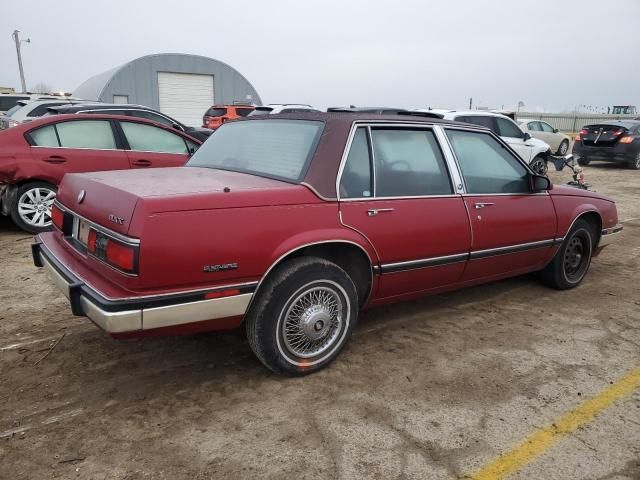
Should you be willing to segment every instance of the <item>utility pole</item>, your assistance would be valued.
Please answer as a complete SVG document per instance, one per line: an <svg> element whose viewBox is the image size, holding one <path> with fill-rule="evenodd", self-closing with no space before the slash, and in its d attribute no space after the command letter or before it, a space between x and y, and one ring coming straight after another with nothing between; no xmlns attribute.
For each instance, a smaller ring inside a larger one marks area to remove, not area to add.
<svg viewBox="0 0 640 480"><path fill-rule="evenodd" d="M19 39L19 30L14 30L12 36L15 42L19 69L22 89L22 93L26 93L27 90L21 54L21 43L23 42L30 43L30 39L22 40Z"/></svg>
<svg viewBox="0 0 640 480"><path fill-rule="evenodd" d="M472 110L473 101L472 97L470 97L469 102L469 110Z"/></svg>

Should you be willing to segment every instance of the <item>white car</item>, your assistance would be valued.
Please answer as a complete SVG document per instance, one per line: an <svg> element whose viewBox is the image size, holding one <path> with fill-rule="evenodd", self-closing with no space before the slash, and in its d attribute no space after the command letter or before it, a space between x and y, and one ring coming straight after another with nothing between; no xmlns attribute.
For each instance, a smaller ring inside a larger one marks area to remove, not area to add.
<svg viewBox="0 0 640 480"><path fill-rule="evenodd" d="M247 116L251 116L267 114L292 113L305 112L318 112L321 111L309 105L303 104L269 104L265 106L258 106Z"/></svg>
<svg viewBox="0 0 640 480"><path fill-rule="evenodd" d="M543 175L547 173L547 159L551 152L549 145L545 142L539 139L533 138L529 132L525 132L517 123L504 115L485 111L429 110L425 109L414 110L420 112L435 112L443 115L445 119L476 124L487 127L504 140L521 158L527 162L535 173Z"/></svg>
<svg viewBox="0 0 640 480"><path fill-rule="evenodd" d="M34 100L36 101L25 100L21 100L12 108L6 112L4 116L0 116L0 131L20 124L21 123L31 121L46 114L49 108L51 107L76 103L81 103L86 102L63 97L58 99Z"/></svg>
<svg viewBox="0 0 640 480"><path fill-rule="evenodd" d="M540 120L523 118L518 118L517 122L519 123L524 130L529 132L532 137L537 138L547 143L556 154L562 156L567 154L571 145L571 141L570 137L560 132L556 129L546 122Z"/></svg>
<svg viewBox="0 0 640 480"><path fill-rule="evenodd" d="M16 106L19 101L30 102L37 100L43 100L47 99L52 100L58 99L58 100L67 98L65 96L54 94L44 94L22 93L0 93L0 115L7 112L15 106Z"/></svg>

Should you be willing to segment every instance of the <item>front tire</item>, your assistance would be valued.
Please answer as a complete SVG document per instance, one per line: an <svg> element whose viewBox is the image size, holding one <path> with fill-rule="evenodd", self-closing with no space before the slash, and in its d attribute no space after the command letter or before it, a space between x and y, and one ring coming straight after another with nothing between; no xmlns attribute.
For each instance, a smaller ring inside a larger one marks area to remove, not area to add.
<svg viewBox="0 0 640 480"><path fill-rule="evenodd" d="M567 154L569 147L569 141L565 139L560 144L557 153L558 155L563 156Z"/></svg>
<svg viewBox="0 0 640 480"><path fill-rule="evenodd" d="M580 156L577 161L580 166L585 166L589 165L590 161L591 160L586 157Z"/></svg>
<svg viewBox="0 0 640 480"><path fill-rule="evenodd" d="M10 215L15 224L21 229L31 233L38 233L51 230L51 209L57 193L57 188L49 183L37 181L24 184L18 188L15 201L10 208Z"/></svg>
<svg viewBox="0 0 640 480"><path fill-rule="evenodd" d="M247 316L246 333L250 347L259 360L274 373L296 376L305 375L322 369L337 357L349 338L358 316L358 295L354 283L344 270L335 264L324 259L315 257L304 257L293 259L276 268L262 286Z"/></svg>
<svg viewBox="0 0 640 480"><path fill-rule="evenodd" d="M535 174L540 175L546 176L548 168L547 162L544 158L540 156L536 156L532 161L530 165L531 168Z"/></svg>
<svg viewBox="0 0 640 480"><path fill-rule="evenodd" d="M579 285L585 277L590 265L595 239L595 230L592 224L583 219L578 219L570 230L552 261L540 272L540 277L543 283L548 286L556 289L563 290L573 288Z"/></svg>

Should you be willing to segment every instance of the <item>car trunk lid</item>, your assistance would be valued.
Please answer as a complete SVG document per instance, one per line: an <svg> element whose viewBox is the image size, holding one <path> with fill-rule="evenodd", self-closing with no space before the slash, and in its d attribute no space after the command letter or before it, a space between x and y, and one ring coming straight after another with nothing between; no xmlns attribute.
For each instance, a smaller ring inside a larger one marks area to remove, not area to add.
<svg viewBox="0 0 640 480"><path fill-rule="evenodd" d="M628 129L622 125L602 124L584 126L580 133L581 141L584 146L605 147L612 147L616 145L620 138L621 138L628 133Z"/></svg>

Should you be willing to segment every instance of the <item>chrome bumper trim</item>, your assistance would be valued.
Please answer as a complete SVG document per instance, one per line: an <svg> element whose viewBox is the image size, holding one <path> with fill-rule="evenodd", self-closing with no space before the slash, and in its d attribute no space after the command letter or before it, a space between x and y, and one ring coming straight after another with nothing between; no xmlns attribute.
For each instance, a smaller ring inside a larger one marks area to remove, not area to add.
<svg viewBox="0 0 640 480"><path fill-rule="evenodd" d="M597 247L603 247L615 242L619 238L618 234L622 232L623 228L622 224L618 224L613 227L605 228L607 229L602 229L601 234L600 240Z"/></svg>
<svg viewBox="0 0 640 480"><path fill-rule="evenodd" d="M56 288L61 291L70 302L74 314L87 317L103 330L111 334L129 332L141 331L231 317L241 316L245 314L254 293L243 293L227 297L183 302L154 307L128 308L124 306L114 310L113 306L107 310L95 303L91 297L92 290L87 290L88 285L75 277L72 272L60 272L43 252L39 247L35 256Z"/></svg>

